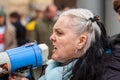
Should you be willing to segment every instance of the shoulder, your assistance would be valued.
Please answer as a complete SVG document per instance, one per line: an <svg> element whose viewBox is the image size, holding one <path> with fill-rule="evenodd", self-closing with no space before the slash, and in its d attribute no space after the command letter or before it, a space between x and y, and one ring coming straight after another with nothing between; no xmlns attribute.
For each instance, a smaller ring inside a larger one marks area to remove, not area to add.
<svg viewBox="0 0 120 80"><path fill-rule="evenodd" d="M115 56L119 56L120 58L120 53L119 55L120 51L120 32L119 34L113 35L113 36L109 38L109 40L112 50L113 55Z"/></svg>
<svg viewBox="0 0 120 80"><path fill-rule="evenodd" d="M111 57L110 57L108 62L106 64L105 70L103 71L105 71L103 76L104 80L108 80L106 79L113 80L119 80L120 76L120 34L117 34L109 38L109 41L111 45L112 53Z"/></svg>
<svg viewBox="0 0 120 80"><path fill-rule="evenodd" d="M38 27L42 27L46 26L46 22L42 19L37 19L36 22L36 27L35 25L36 29Z"/></svg>
<svg viewBox="0 0 120 80"><path fill-rule="evenodd" d="M114 35L110 37L109 38L109 43L113 49L115 46L120 46L120 33L115 35Z"/></svg>

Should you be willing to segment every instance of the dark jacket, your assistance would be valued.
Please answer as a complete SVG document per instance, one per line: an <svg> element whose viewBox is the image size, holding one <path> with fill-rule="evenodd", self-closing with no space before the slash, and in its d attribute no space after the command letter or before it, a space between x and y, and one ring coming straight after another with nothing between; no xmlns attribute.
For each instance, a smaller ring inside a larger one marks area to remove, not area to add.
<svg viewBox="0 0 120 80"><path fill-rule="evenodd" d="M23 45L27 42L25 38L26 36L26 31L24 26L19 22L14 22L16 23L12 23L16 30L16 34L17 42L18 46L22 46Z"/></svg>
<svg viewBox="0 0 120 80"><path fill-rule="evenodd" d="M109 60L106 64L106 65L103 77L104 79L105 80L120 80L120 34L116 34L118 35L114 35L114 36L110 38L110 43L112 52L111 56Z"/></svg>

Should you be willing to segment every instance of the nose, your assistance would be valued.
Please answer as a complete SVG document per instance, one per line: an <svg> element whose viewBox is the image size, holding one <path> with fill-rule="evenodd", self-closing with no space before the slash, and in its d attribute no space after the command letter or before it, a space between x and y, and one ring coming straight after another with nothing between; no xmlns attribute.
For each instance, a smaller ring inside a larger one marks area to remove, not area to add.
<svg viewBox="0 0 120 80"><path fill-rule="evenodd" d="M49 39L52 41L55 41L55 37L54 32L50 37Z"/></svg>

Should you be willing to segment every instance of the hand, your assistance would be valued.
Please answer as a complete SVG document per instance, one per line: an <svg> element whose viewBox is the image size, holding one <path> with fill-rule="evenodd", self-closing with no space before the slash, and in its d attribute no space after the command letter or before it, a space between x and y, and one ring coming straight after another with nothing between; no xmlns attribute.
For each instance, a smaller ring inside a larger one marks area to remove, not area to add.
<svg viewBox="0 0 120 80"><path fill-rule="evenodd" d="M12 74L10 75L8 80L30 80L24 77L21 77L14 74Z"/></svg>
<svg viewBox="0 0 120 80"><path fill-rule="evenodd" d="M0 77L4 75L8 74L8 72L2 72L1 74L0 72Z"/></svg>
<svg viewBox="0 0 120 80"><path fill-rule="evenodd" d="M8 72L7 70L0 67L0 77L9 73Z"/></svg>
<svg viewBox="0 0 120 80"><path fill-rule="evenodd" d="M15 74L11 74L8 79L9 80L16 80L16 75Z"/></svg>

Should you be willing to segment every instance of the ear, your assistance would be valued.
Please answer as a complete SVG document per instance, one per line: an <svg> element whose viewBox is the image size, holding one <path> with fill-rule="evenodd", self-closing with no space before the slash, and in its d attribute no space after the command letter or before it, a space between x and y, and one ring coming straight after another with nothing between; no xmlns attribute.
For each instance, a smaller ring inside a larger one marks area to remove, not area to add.
<svg viewBox="0 0 120 80"><path fill-rule="evenodd" d="M86 43L87 39L87 35L85 34L83 34L79 36L78 41L78 47L77 45L78 49L82 49Z"/></svg>

